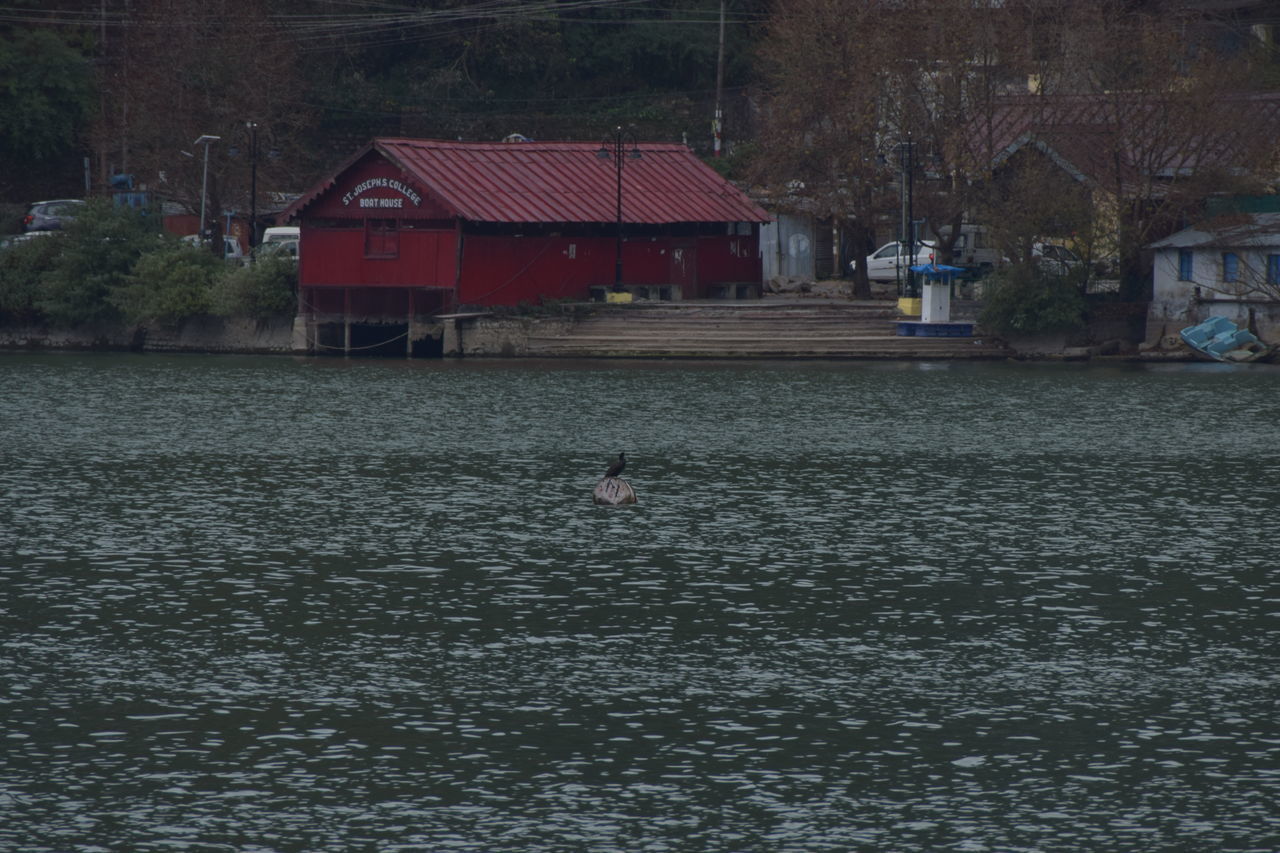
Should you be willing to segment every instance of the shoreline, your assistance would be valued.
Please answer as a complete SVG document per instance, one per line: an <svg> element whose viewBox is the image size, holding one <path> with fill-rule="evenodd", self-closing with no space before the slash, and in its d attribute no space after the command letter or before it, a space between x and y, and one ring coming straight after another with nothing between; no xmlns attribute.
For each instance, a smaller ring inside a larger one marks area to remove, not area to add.
<svg viewBox="0 0 1280 853"><path fill-rule="evenodd" d="M0 352L64 351L365 357L440 358L585 358L589 359L911 361L966 360L1153 362L1190 362L1198 360L1186 348L1139 345L1123 339L1117 326L1092 329L1084 336L1055 335L1007 339L976 332L972 337L900 337L894 328L903 317L889 298L857 301L838 295L769 295L755 299L614 304L576 303L512 313L489 312L407 320L298 315L259 320L198 317L171 328L138 328L109 323L72 329L17 324L0 326ZM969 323L976 319L977 303L957 302L953 318Z"/></svg>

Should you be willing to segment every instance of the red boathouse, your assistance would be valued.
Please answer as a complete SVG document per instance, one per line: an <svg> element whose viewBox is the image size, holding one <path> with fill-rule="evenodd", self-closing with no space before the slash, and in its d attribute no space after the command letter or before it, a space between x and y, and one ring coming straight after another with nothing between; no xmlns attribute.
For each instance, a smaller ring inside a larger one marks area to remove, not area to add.
<svg viewBox="0 0 1280 853"><path fill-rule="evenodd" d="M760 284L759 225L771 217L680 144L551 142L473 143L379 137L292 204L281 217L300 224L300 311L316 322L341 315L348 322L413 324L413 318L548 300L600 298L615 285L619 258L623 288L651 298L688 299L732 294L732 288Z"/></svg>

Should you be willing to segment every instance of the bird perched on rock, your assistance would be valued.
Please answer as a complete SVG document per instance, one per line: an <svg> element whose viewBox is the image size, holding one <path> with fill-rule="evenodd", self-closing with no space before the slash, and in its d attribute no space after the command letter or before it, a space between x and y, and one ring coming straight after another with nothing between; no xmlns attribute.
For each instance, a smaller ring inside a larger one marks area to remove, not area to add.
<svg viewBox="0 0 1280 853"><path fill-rule="evenodd" d="M622 473L626 465L625 453L619 452L617 460L610 465L605 474L605 478L617 477Z"/></svg>

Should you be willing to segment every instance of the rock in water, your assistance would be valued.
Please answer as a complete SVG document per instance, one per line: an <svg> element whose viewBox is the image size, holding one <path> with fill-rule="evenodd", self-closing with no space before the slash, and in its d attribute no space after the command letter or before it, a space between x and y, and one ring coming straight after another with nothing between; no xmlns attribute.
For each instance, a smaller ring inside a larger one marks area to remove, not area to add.
<svg viewBox="0 0 1280 853"><path fill-rule="evenodd" d="M634 491L628 482L619 478L606 476L597 483L593 493L594 504L616 506L636 503L637 499Z"/></svg>

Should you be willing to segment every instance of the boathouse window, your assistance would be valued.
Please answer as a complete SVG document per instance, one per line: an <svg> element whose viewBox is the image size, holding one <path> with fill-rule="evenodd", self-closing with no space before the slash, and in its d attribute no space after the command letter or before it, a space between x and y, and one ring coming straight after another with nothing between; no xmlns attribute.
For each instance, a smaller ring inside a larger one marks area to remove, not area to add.
<svg viewBox="0 0 1280 853"><path fill-rule="evenodd" d="M396 220L391 219L371 219L366 221L365 242L365 258L394 258L398 256L398 233Z"/></svg>
<svg viewBox="0 0 1280 853"><path fill-rule="evenodd" d="M1269 254L1267 257L1267 283L1270 285L1280 285L1280 254Z"/></svg>
<svg viewBox="0 0 1280 853"><path fill-rule="evenodd" d="M1180 249L1178 256L1178 276L1180 280L1189 281L1193 279L1194 269L1193 261L1194 253L1188 249Z"/></svg>
<svg viewBox="0 0 1280 853"><path fill-rule="evenodd" d="M1231 252L1224 252L1222 255L1222 277L1224 282L1239 282L1239 263L1238 254Z"/></svg>

